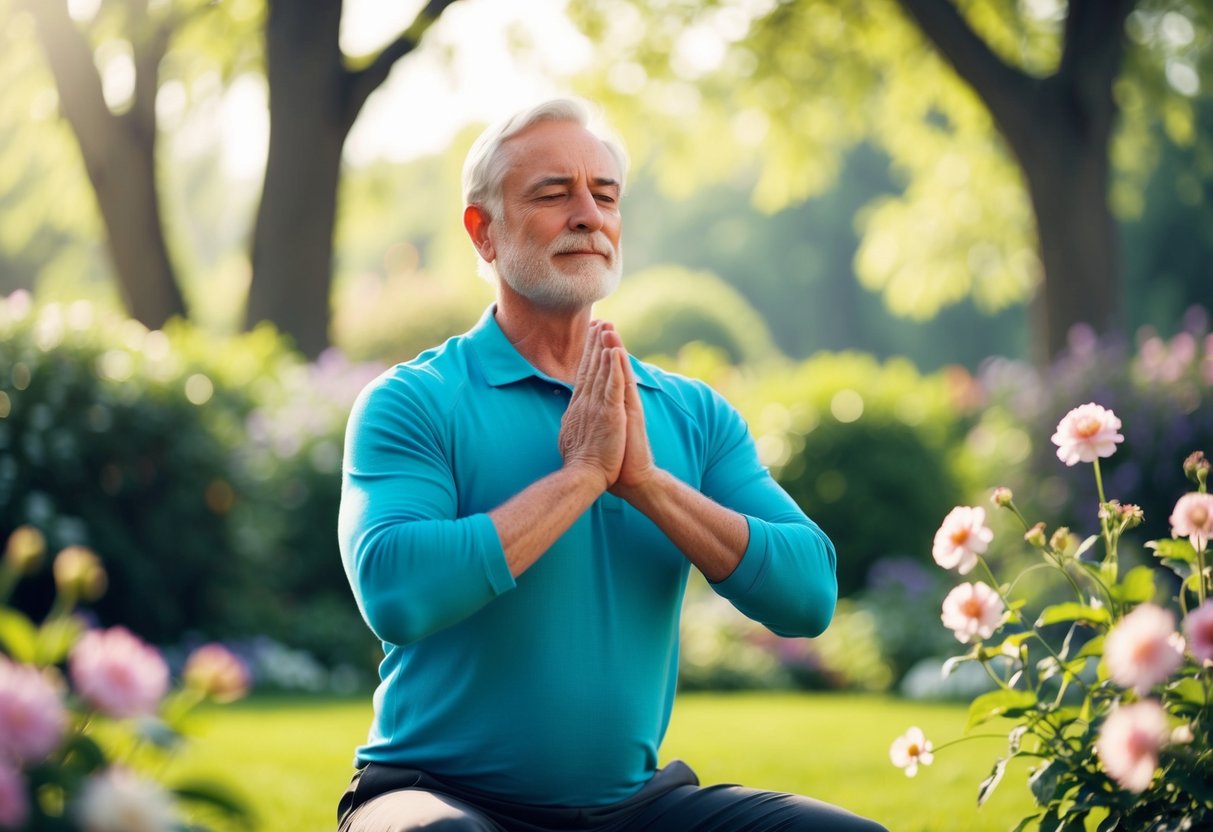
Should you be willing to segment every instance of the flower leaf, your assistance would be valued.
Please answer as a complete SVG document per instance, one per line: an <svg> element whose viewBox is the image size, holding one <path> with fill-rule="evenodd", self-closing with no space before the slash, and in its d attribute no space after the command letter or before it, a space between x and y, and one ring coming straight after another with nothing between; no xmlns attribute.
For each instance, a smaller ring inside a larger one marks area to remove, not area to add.
<svg viewBox="0 0 1213 832"><path fill-rule="evenodd" d="M253 814L245 798L234 791L227 785L218 782L196 780L179 784L171 789L174 795L182 801L205 804L220 810L234 820L240 821L248 828L252 828Z"/></svg>
<svg viewBox="0 0 1213 832"><path fill-rule="evenodd" d="M1034 770L1029 777L1028 784L1031 791L1038 804L1043 806L1052 801L1056 794L1061 766L1051 761ZM1056 819L1055 811L1050 813Z"/></svg>
<svg viewBox="0 0 1213 832"><path fill-rule="evenodd" d="M1153 568L1147 565L1140 565L1130 570L1124 577L1121 582L1111 587L1111 593L1116 600L1128 604L1139 604L1153 600L1155 593L1155 581Z"/></svg>
<svg viewBox="0 0 1213 832"><path fill-rule="evenodd" d="M1177 561L1191 564L1197 561L1197 553L1188 539L1181 539L1163 539L1147 542L1146 547L1155 550L1155 557L1165 560Z"/></svg>
<svg viewBox="0 0 1213 832"><path fill-rule="evenodd" d="M1086 642L1080 649L1075 658L1085 658L1093 656L1102 656L1103 651L1104 639L1104 635L1098 635Z"/></svg>
<svg viewBox="0 0 1213 832"><path fill-rule="evenodd" d="M982 806L994 791L1004 775L1008 760L1008 758L999 758L996 762L990 774L979 786L977 802L978 807Z"/></svg>
<svg viewBox="0 0 1213 832"><path fill-rule="evenodd" d="M1003 716L1013 717L1022 715L1036 706L1037 698L1033 692L1014 690L997 690L977 697L971 704L966 731L994 717Z"/></svg>
<svg viewBox="0 0 1213 832"><path fill-rule="evenodd" d="M1009 754L1013 756L1019 753L1022 738L1028 730L1027 725L1018 725L1008 735Z"/></svg>
<svg viewBox="0 0 1213 832"><path fill-rule="evenodd" d="M1107 624L1111 619L1109 611L1102 607L1095 607L1075 602L1066 602L1047 607L1041 613L1036 622L1037 627L1064 622L1081 621L1096 624Z"/></svg>
<svg viewBox="0 0 1213 832"><path fill-rule="evenodd" d="M36 663L43 665L57 664L64 659L85 629L84 624L76 617L57 617L46 621L38 631L35 650Z"/></svg>
<svg viewBox="0 0 1213 832"><path fill-rule="evenodd" d="M37 640L37 630L31 621L22 614L7 608L0 608L0 643L14 660L25 663L32 663L35 657Z"/></svg>
<svg viewBox="0 0 1213 832"><path fill-rule="evenodd" d="M1099 535L1094 534L1089 536L1082 542L1074 553L1073 557L1077 559L1094 545L1095 542L1099 539Z"/></svg>

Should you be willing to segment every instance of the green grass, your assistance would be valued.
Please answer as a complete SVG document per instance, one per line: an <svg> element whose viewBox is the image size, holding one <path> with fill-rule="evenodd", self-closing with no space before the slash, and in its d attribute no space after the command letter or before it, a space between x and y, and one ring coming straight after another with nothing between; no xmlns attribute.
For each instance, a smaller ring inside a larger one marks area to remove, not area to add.
<svg viewBox="0 0 1213 832"><path fill-rule="evenodd" d="M910 780L888 762L888 744L908 726L917 723L937 745L960 736L965 720L965 706L910 703L880 696L797 694L688 694L679 698L661 755L662 762L678 757L693 765L703 782L737 782L754 787L806 794L875 818L895 832L979 832L1009 829L1031 809L1024 765L1010 767L1001 786L984 808L975 808L977 786L1006 747L1006 738L967 741L937 754L935 763ZM317 832L335 829L335 805L351 773L352 752L365 736L370 717L369 696L356 699L258 698L224 708L204 711L196 717L195 739L170 770L176 778L196 775L229 783L253 804L264 832Z"/></svg>

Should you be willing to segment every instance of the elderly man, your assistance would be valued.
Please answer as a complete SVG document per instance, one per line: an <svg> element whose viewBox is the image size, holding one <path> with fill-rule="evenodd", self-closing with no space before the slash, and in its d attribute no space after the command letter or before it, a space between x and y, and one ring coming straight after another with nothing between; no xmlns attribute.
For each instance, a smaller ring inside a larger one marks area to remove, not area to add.
<svg viewBox="0 0 1213 832"><path fill-rule="evenodd" d="M626 162L620 147L590 131L584 104L557 99L488 129L472 148L464 168L465 227L486 271L497 279L498 299L471 331L386 372L362 393L349 418L339 536L345 567L360 609L386 650L369 738L357 751L357 772L339 807L341 830L352 832L419 830L875 830L878 825L809 798L730 786L703 788L684 762L657 768L657 751L670 717L677 675L679 613L691 565L740 611L784 636L813 636L826 629L836 598L833 545L762 468L742 418L707 386L635 361L610 323L592 319L591 305L615 289L621 274L621 199Z"/></svg>

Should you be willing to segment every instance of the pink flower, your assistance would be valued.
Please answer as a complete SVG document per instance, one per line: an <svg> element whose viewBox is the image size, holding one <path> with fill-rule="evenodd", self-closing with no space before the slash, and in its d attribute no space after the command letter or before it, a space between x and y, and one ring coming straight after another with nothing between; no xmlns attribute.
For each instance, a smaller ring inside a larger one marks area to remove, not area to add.
<svg viewBox="0 0 1213 832"><path fill-rule="evenodd" d="M1166 717L1162 707L1152 699L1120 707L1112 711L1101 728L1096 744L1096 750L1105 770L1122 788L1138 793L1148 788L1158 765L1159 750L1168 736Z"/></svg>
<svg viewBox="0 0 1213 832"><path fill-rule="evenodd" d="M168 667L158 652L120 626L107 630L91 630L82 637L71 652L69 666L72 681L86 701L107 715L122 718L153 714L170 685Z"/></svg>
<svg viewBox="0 0 1213 832"><path fill-rule="evenodd" d="M915 726L908 729L906 734L894 740L890 748L890 759L894 765L905 769L906 777L912 777L916 775L919 763L926 765L933 763L932 743L926 739L921 729Z"/></svg>
<svg viewBox="0 0 1213 832"><path fill-rule="evenodd" d="M985 513L984 508L959 506L952 509L935 535L932 554L937 564L946 569L957 568L960 574L966 574L974 568L978 556L986 551L993 536L992 531L984 525Z"/></svg>
<svg viewBox="0 0 1213 832"><path fill-rule="evenodd" d="M1116 444L1125 439L1118 431L1121 427L1121 422L1114 413L1095 403L1088 403L1073 409L1060 421L1051 439L1058 447L1057 455L1068 467L1080 462L1091 462L1101 457L1109 457L1114 453Z"/></svg>
<svg viewBox="0 0 1213 832"><path fill-rule="evenodd" d="M244 663L226 648L218 644L207 644L195 650L188 658L183 673L185 685L218 702L230 702L241 698L247 694L250 682L248 669Z"/></svg>
<svg viewBox="0 0 1213 832"><path fill-rule="evenodd" d="M0 756L30 764L39 763L58 747L67 727L67 712L56 689L38 669L28 665L13 663L0 655Z"/></svg>
<svg viewBox="0 0 1213 832"><path fill-rule="evenodd" d="M1111 630L1106 638L1104 652L1111 678L1122 687L1135 689L1139 695L1144 695L1155 685L1165 680L1182 664L1183 639L1176 631L1174 615L1169 611L1150 603L1143 603L1127 615Z"/></svg>
<svg viewBox="0 0 1213 832"><path fill-rule="evenodd" d="M1192 655L1200 662L1206 662L1213 661L1213 599L1205 601L1200 607L1188 614L1184 621L1184 631L1187 638L1187 645Z"/></svg>
<svg viewBox="0 0 1213 832"><path fill-rule="evenodd" d="M1180 497L1169 519L1172 529L1172 537L1177 538L1186 536L1197 551L1203 551L1213 537L1213 494L1201 493L1189 493Z"/></svg>
<svg viewBox="0 0 1213 832"><path fill-rule="evenodd" d="M29 807L25 781L20 772L0 759L0 829L15 830L22 828L29 814Z"/></svg>
<svg viewBox="0 0 1213 832"><path fill-rule="evenodd" d="M1005 611L1005 607L997 592L983 582L961 584L953 589L943 601L941 619L945 627L950 628L960 642L970 642L975 636L981 639L989 638L997 628Z"/></svg>
<svg viewBox="0 0 1213 832"><path fill-rule="evenodd" d="M177 827L177 814L171 796L154 782L139 777L124 768L113 767L88 778L80 795L73 808L73 813L86 832L169 832Z"/></svg>

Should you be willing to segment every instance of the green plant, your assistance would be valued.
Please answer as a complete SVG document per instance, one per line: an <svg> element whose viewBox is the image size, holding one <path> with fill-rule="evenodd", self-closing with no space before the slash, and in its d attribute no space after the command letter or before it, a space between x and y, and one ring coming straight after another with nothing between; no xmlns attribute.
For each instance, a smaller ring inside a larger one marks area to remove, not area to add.
<svg viewBox="0 0 1213 832"><path fill-rule="evenodd" d="M978 789L979 805L996 789L1011 758L1036 760L1028 783L1038 807L1015 828L1083 830L1089 818L1102 831L1203 829L1213 818L1213 760L1210 697L1213 686L1213 611L1208 544L1213 536L1213 497L1207 493L1209 465L1200 452L1190 455L1183 468L1199 489L1180 498L1170 516L1172 538L1150 542L1156 558L1179 578L1174 607L1182 613L1185 640L1176 629L1174 612L1156 602L1166 593L1149 565L1121 569L1123 534L1143 521L1141 508L1106 499L1100 463L1123 439L1120 420L1111 411L1092 403L1072 409L1059 423L1052 439L1065 465L1092 462L1098 501L1099 532L1080 542L1065 526L1049 532L1043 523L1028 525L1007 487L994 490L993 503L1012 512L1025 527L1025 540L1039 555L1028 571L1048 570L1064 581L1073 599L1048 605L1029 619L1025 600L1014 595L1022 574L1010 583L998 583L983 555L993 538L981 507L956 506L934 537L933 557L941 566L967 574L977 568L986 580L958 585L943 602L942 623L973 648L950 663L979 662L999 688L976 698L970 706L968 730L1001 716L1013 720L1007 749ZM912 776L919 763L931 763L936 750L917 727L893 743L890 756Z"/></svg>
<svg viewBox="0 0 1213 832"><path fill-rule="evenodd" d="M187 713L206 699L223 703L242 697L248 688L248 673L229 651L214 643L192 652L184 667L181 686L171 693L169 669L161 655L125 628L89 629L74 612L77 602L94 600L103 593L108 579L96 555L80 545L63 549L54 560L55 601L47 617L39 624L6 605L11 591L22 577L40 568L46 542L38 530L24 525L8 538L0 566L0 828L22 832L43 830L120 832L137 828L149 832L169 832L186 823L190 829L206 830L210 821L244 826L250 817L244 803L224 787L203 780L182 780L166 788L155 771L182 741Z"/></svg>

